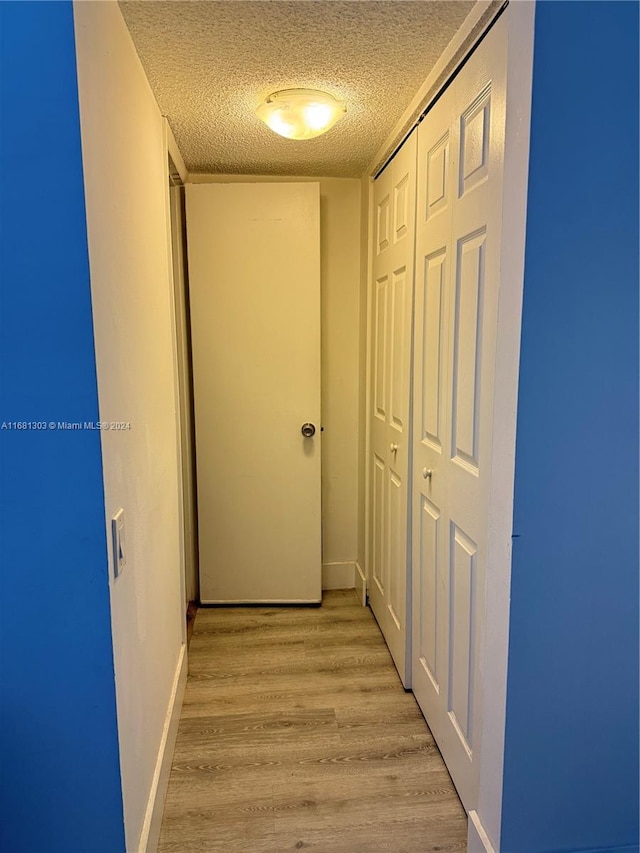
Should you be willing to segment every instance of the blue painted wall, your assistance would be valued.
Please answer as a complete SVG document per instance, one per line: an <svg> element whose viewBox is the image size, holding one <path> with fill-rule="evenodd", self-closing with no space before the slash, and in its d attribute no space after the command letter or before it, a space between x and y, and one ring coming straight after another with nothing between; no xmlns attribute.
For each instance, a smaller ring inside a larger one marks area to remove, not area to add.
<svg viewBox="0 0 640 853"><path fill-rule="evenodd" d="M124 845L108 588L108 564L99 433L90 431L23 431L0 429L2 463L0 517L1 551L0 677L1 681L0 766L0 849L9 853L120 853ZM1 252L1 421L98 421L98 412L80 142L72 8L69 2L0 2L0 88L2 177L0 214Z"/></svg>
<svg viewBox="0 0 640 853"><path fill-rule="evenodd" d="M532 128L516 471L514 541L502 838L502 853L634 848L638 841L638 186L638 4L610 2L539 2L536 13Z"/></svg>

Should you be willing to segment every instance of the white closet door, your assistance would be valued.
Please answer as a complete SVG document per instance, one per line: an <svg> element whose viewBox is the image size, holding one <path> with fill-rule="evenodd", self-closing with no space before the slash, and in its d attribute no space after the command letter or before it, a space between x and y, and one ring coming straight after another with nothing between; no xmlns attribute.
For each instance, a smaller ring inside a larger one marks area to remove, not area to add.
<svg viewBox="0 0 640 853"><path fill-rule="evenodd" d="M485 628L484 611L493 421L493 389L500 248L506 58L506 22L498 22L420 126L418 136L418 200L414 369L413 490L413 646L412 685L467 811L476 808L479 776L479 742L482 675L478 667Z"/></svg>
<svg viewBox="0 0 640 853"><path fill-rule="evenodd" d="M371 578L369 584L370 603L390 650L403 683L408 687L410 670L407 650L409 637L407 600L408 586L407 542L408 532L407 518L410 438L410 370L415 234L415 175L417 138L415 132L374 185L374 221L372 303L372 392L370 396L370 466L369 517Z"/></svg>

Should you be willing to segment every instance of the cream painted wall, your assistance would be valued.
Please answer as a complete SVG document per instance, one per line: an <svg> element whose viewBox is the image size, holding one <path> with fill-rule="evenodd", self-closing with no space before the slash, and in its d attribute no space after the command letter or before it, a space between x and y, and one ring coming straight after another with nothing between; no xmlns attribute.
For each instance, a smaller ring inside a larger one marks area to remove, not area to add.
<svg viewBox="0 0 640 853"><path fill-rule="evenodd" d="M323 558L323 588L354 587L355 564L358 557L359 495L359 454L364 435L361 431L360 406L361 384L361 320L360 316L361 276L360 224L361 220L361 183L358 179L318 178L192 174L188 180L192 183L266 181L317 181L320 185L321 207L322 419L325 429L322 442Z"/></svg>
<svg viewBox="0 0 640 853"><path fill-rule="evenodd" d="M167 149L163 121L116 2L74 4L83 154L100 415L102 420L130 422L131 429L101 433L107 522L119 507L125 508L127 565L118 579L111 578L111 612L127 851L145 850L167 730L184 654L180 561L179 503L173 308L169 261Z"/></svg>
<svg viewBox="0 0 640 853"><path fill-rule="evenodd" d="M359 398L359 282L360 270L359 243L360 215L360 184L357 180L335 179L321 181L321 240L322 374L323 446L322 498L323 502L323 564L328 565L346 563L351 568L357 558ZM325 568L325 586L330 581Z"/></svg>

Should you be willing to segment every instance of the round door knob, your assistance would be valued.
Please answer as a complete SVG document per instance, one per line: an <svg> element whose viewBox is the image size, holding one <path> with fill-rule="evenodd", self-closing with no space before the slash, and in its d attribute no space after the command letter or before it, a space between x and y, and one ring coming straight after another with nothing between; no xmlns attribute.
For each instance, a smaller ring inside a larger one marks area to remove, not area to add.
<svg viewBox="0 0 640 853"><path fill-rule="evenodd" d="M394 453L398 450L399 445L397 444L392 443L391 445L390 443L390 450L393 454Z"/></svg>
<svg viewBox="0 0 640 853"><path fill-rule="evenodd" d="M316 431L315 425L307 422L302 425L301 430L302 435L307 438L314 436Z"/></svg>
<svg viewBox="0 0 640 853"><path fill-rule="evenodd" d="M423 472L423 477L426 479L431 479L433 472L433 470L428 468L424 468L422 474Z"/></svg>

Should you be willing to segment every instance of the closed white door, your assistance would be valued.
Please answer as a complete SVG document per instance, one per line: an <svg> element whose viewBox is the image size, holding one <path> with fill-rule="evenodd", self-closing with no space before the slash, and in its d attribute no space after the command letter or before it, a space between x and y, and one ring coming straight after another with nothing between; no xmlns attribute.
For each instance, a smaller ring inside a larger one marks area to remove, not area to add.
<svg viewBox="0 0 640 853"><path fill-rule="evenodd" d="M316 183L187 185L187 222L195 409L200 583L202 603L243 602L317 602L321 600L320 289L319 187Z"/></svg>
<svg viewBox="0 0 640 853"><path fill-rule="evenodd" d="M499 21L419 127L418 144L413 446L413 648L412 685L467 811L476 808L479 776L479 744L482 674L479 665L485 627L484 604L488 539L498 290L500 279L500 248L506 58L506 22Z"/></svg>
<svg viewBox="0 0 640 853"><path fill-rule="evenodd" d="M410 372L413 283L415 243L415 198L416 136L415 132L384 172L374 183L374 221L372 303L372 392L370 396L369 507L370 603L404 685L409 686L409 666L408 645L410 637L407 622L408 565L407 560L408 531L407 518L409 469Z"/></svg>

